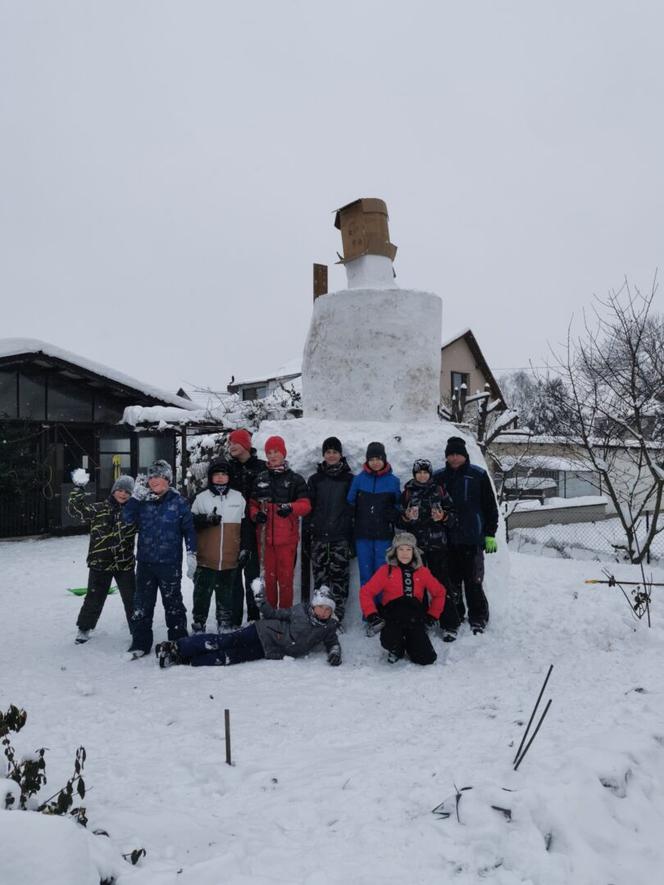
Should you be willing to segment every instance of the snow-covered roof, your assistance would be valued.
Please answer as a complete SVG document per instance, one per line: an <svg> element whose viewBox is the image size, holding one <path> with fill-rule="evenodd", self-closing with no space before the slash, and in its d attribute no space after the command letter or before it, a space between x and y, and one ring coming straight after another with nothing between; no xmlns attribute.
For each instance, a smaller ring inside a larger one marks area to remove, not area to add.
<svg viewBox="0 0 664 885"><path fill-rule="evenodd" d="M526 456L506 455L498 455L497 459L502 470L507 472L517 465L522 468L537 470L538 469L555 471L576 472L586 472L594 470L591 464L581 455L577 459L550 455L530 455Z"/></svg>
<svg viewBox="0 0 664 885"><path fill-rule="evenodd" d="M100 363L39 339L25 338L5 338L0 340L0 359L13 356L41 354L67 363L158 400L185 410L191 410L197 408L191 401L159 388L155 387Z"/></svg>
<svg viewBox="0 0 664 885"><path fill-rule="evenodd" d="M253 386L263 384L272 379L289 379L301 375L301 371L302 357L300 356L290 360L271 373L249 379L235 380L228 387L236 388L240 386Z"/></svg>

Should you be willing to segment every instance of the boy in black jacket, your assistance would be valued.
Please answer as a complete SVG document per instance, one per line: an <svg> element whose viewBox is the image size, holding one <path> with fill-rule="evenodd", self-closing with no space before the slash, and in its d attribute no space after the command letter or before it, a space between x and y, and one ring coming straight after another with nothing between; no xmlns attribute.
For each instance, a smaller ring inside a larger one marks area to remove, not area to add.
<svg viewBox="0 0 664 885"><path fill-rule="evenodd" d="M431 461L420 459L413 463L413 479L407 482L401 495L401 524L405 530L414 534L426 565L437 580L446 587L450 586L448 563L448 530L455 524L455 517L452 509L453 503L441 480L434 481ZM444 641L450 642L456 639L459 623L459 617L453 594L451 592L446 599L445 607L439 619Z"/></svg>
<svg viewBox="0 0 664 885"><path fill-rule="evenodd" d="M336 605L336 616L340 623L343 619L349 591L349 563L351 552L352 512L346 500L353 475L343 455L342 444L337 437L329 437L322 444L323 461L319 465L316 473L309 477L308 486L312 512L306 521L305 530L310 531L312 542L311 554L315 586L327 585Z"/></svg>
<svg viewBox="0 0 664 885"><path fill-rule="evenodd" d="M232 609L232 625L238 627L242 625L245 594L246 598L247 621L255 621L261 617L251 589L252 581L259 576L259 561L255 530L249 516L248 505L256 477L266 468L266 462L258 458L252 444L252 436L246 429L240 428L230 432L228 439L230 478L230 488L239 491L247 503L247 509L242 525L242 547L234 579Z"/></svg>

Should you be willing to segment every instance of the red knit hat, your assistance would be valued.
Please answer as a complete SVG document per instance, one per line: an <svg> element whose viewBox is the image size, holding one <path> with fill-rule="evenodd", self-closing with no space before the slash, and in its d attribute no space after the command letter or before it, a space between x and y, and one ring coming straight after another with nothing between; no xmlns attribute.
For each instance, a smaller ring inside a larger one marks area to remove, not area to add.
<svg viewBox="0 0 664 885"><path fill-rule="evenodd" d="M245 429L236 429L229 434L229 442L237 444L249 452L252 447L252 435Z"/></svg>
<svg viewBox="0 0 664 885"><path fill-rule="evenodd" d="M287 452L285 443L282 437L278 436L271 436L266 441L264 448L266 454L272 450L276 450L282 453L285 459Z"/></svg>

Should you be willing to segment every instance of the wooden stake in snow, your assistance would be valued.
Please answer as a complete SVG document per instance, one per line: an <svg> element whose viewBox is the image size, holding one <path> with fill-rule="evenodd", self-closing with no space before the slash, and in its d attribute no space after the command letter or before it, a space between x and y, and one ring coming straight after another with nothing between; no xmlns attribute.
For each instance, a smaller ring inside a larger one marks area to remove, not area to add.
<svg viewBox="0 0 664 885"><path fill-rule="evenodd" d="M226 764L232 765L231 756L231 745L230 722L230 711L226 708L224 712L225 722L225 735L226 757Z"/></svg>

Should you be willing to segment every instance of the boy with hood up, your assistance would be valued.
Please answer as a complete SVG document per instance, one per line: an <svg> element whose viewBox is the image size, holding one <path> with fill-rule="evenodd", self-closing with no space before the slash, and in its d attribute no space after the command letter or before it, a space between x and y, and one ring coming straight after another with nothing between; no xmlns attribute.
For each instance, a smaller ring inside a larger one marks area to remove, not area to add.
<svg viewBox="0 0 664 885"><path fill-rule="evenodd" d="M385 554L390 545L399 516L400 481L393 473L387 459L384 445L379 442L371 442L366 449L366 461L361 472L354 477L346 500L353 511L355 540L361 584L365 584L385 560Z"/></svg>
<svg viewBox="0 0 664 885"><path fill-rule="evenodd" d="M311 555L313 570L314 586L328 585L336 604L335 614L339 622L343 620L349 589L349 564L351 552L352 512L346 500L353 476L345 458L340 440L335 437L329 437L322 444L322 461L318 466L317 472L308 478L308 487L312 510L305 524L312 537Z"/></svg>
<svg viewBox="0 0 664 885"><path fill-rule="evenodd" d="M218 632L229 632L233 627L233 590L238 563L243 551L241 532L245 510L245 501L240 492L230 488L230 468L226 459L216 459L210 463L208 470L208 487L197 495L192 506L193 521L197 536L197 566L194 576L192 627L193 632L204 632L213 592L216 599L216 619Z"/></svg>

